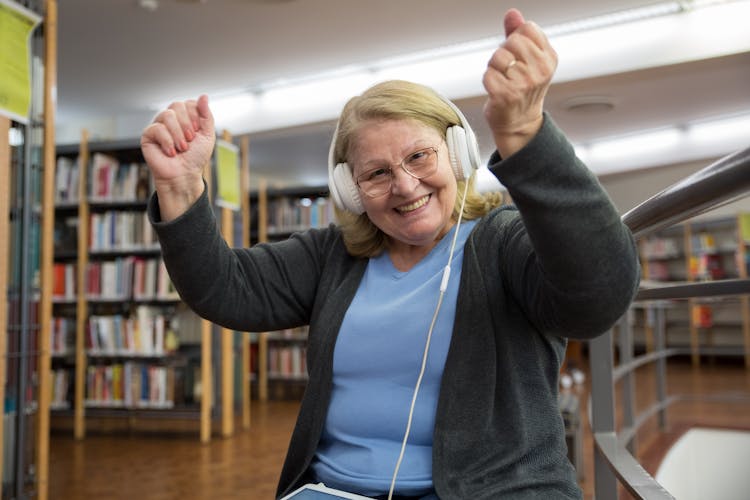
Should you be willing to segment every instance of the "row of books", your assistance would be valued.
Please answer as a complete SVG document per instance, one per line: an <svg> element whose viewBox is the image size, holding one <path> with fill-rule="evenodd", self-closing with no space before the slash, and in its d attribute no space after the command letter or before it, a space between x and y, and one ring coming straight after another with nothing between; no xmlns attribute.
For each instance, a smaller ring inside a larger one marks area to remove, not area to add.
<svg viewBox="0 0 750 500"><path fill-rule="evenodd" d="M682 249L674 238L656 237L651 237L640 241L641 253L649 259L666 259L680 257L682 254Z"/></svg>
<svg viewBox="0 0 750 500"><path fill-rule="evenodd" d="M700 230L691 235L690 243L692 248L692 253L696 255L724 253L728 254L736 251L738 247L738 235L740 241L750 242L750 226L750 214L739 214L739 226L736 232L731 225L715 231ZM652 236L640 242L642 254L648 259L666 259L680 257L684 255L682 234L672 237Z"/></svg>
<svg viewBox="0 0 750 500"><path fill-rule="evenodd" d="M90 199L94 201L116 201L147 200L152 191L151 178L147 165L143 163L126 163L122 164L114 157L95 152L92 158L89 191Z"/></svg>
<svg viewBox="0 0 750 500"><path fill-rule="evenodd" d="M297 379L307 379L306 352L306 347L301 344L294 344L292 345L280 345L270 346L268 350L268 374L270 378Z"/></svg>
<svg viewBox="0 0 750 500"><path fill-rule="evenodd" d="M74 351L76 324L75 318L69 317L54 316L52 320L50 336L51 343L50 347L52 356L64 356L70 354Z"/></svg>
<svg viewBox="0 0 750 500"><path fill-rule="evenodd" d="M127 408L173 408L175 400L175 368L140 362L127 362L107 365L91 365L87 367L86 390L85 406L90 407Z"/></svg>
<svg viewBox="0 0 750 500"><path fill-rule="evenodd" d="M53 301L73 302L76 298L76 264L72 263L53 263Z"/></svg>
<svg viewBox="0 0 750 500"><path fill-rule="evenodd" d="M273 233L290 232L315 227L324 227L334 221L333 202L328 198L299 198L283 197L270 200L268 210L269 217L268 224L268 232Z"/></svg>
<svg viewBox="0 0 750 500"><path fill-rule="evenodd" d="M90 355L162 356L174 352L177 347L175 333L169 326L167 317L163 314L160 308L139 305L131 316L115 315L93 315L88 319L86 331L86 347Z"/></svg>
<svg viewBox="0 0 750 500"><path fill-rule="evenodd" d="M165 264L161 258L145 258L131 256L108 261L89 262L86 267L85 278L85 292L87 300L178 300L179 296L168 275ZM57 262L53 266L53 300L60 302L68 302L76 299L77 286L76 273L76 263Z"/></svg>
<svg viewBox="0 0 750 500"><path fill-rule="evenodd" d="M61 156L57 158L55 176L55 192L54 199L56 205L77 203L79 199L79 158L73 159Z"/></svg>
<svg viewBox="0 0 750 500"><path fill-rule="evenodd" d="M70 407L69 396L69 384L71 372L65 369L58 369L53 371L52 376L52 393L50 405L50 409L67 409Z"/></svg>
<svg viewBox="0 0 750 500"><path fill-rule="evenodd" d="M147 166L143 163L121 163L114 157L100 153L94 153L89 168L90 174L87 185L87 194L91 202L114 202L145 201L153 190L153 183ZM80 158L73 159L68 157L59 156L56 165L55 203L60 205L79 203Z"/></svg>
<svg viewBox="0 0 750 500"><path fill-rule="evenodd" d="M159 250L158 241L151 225L148 220L147 213L143 211L107 211L102 213L92 213L90 217L89 236L89 251L96 252L146 250Z"/></svg>
<svg viewBox="0 0 750 500"><path fill-rule="evenodd" d="M134 257L116 258L112 261L90 262L86 265L85 278L85 291L87 298L106 300L120 300L129 299L133 294L133 270L136 260Z"/></svg>
<svg viewBox="0 0 750 500"><path fill-rule="evenodd" d="M689 261L689 265L690 275L695 279L701 281L718 280L726 278L730 276L730 272L725 267L723 258L720 254L712 253L703 253L697 256L692 256Z"/></svg>
<svg viewBox="0 0 750 500"><path fill-rule="evenodd" d="M706 232L702 232L697 234L692 235L691 243L693 253L699 255L708 254L731 253L737 250L737 243L733 232L722 233L717 236L711 233Z"/></svg>

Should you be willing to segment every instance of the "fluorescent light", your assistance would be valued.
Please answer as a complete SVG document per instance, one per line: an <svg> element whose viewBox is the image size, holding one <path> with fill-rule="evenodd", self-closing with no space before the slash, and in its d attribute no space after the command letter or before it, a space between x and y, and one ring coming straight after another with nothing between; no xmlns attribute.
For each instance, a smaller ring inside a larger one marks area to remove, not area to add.
<svg viewBox="0 0 750 500"><path fill-rule="evenodd" d="M574 145L574 150L576 155L582 162L586 163L588 160L589 152L587 147L583 145Z"/></svg>
<svg viewBox="0 0 750 500"><path fill-rule="evenodd" d="M689 140L698 143L705 143L722 141L728 141L734 139L744 140L747 145L750 145L750 113L746 114L708 121L696 122L687 125L687 136Z"/></svg>
<svg viewBox="0 0 750 500"><path fill-rule="evenodd" d="M217 127L226 127L231 123L241 119L246 119L250 117L252 110L256 104L256 96L249 94L237 94L224 97L211 98L209 104L215 120Z"/></svg>
<svg viewBox="0 0 750 500"><path fill-rule="evenodd" d="M625 10L554 25L544 28L544 30L548 37L552 37L587 31L623 24L674 14L686 10L682 4L689 5L691 2L667 2L653 5Z"/></svg>
<svg viewBox="0 0 750 500"><path fill-rule="evenodd" d="M670 149L680 142L682 133L677 127L669 127L669 128L654 130L638 134L619 137L598 141L592 144L588 149L590 158L600 160L604 159L640 156L646 154L652 154L661 150L666 150Z"/></svg>
<svg viewBox="0 0 750 500"><path fill-rule="evenodd" d="M359 71L332 77L284 86L274 87L260 94L259 99L262 106L282 111L287 110L299 111L300 108L321 106L342 103L341 101L361 92L374 83L373 76L367 72Z"/></svg>
<svg viewBox="0 0 750 500"><path fill-rule="evenodd" d="M635 167L643 168L655 165L721 157L750 146L750 110L739 114L683 124L675 124L675 126L615 137L607 137L585 144L574 144L576 154L597 175L609 174L629 170Z"/></svg>
<svg viewBox="0 0 750 500"><path fill-rule="evenodd" d="M750 10L750 1L685 0L667 2L572 22L544 27L561 59L554 81L559 82L599 76L607 73L629 71L645 66L658 66L698 58L712 57L750 49L746 29L729 21L743 22ZM213 107L223 106L214 114L236 133L246 133L335 119L348 98L360 93L377 81L392 79L404 79L426 84L452 99L483 95L482 74L492 52L505 38L497 36L355 65L350 65L296 78L278 79L236 91L241 97L235 100L212 95ZM727 17L722 23L715 20L705 25L722 25L722 30L706 30L700 20ZM581 148L580 155L591 153ZM256 96L256 100L249 99L248 95ZM674 15L683 12L687 15Z"/></svg>
<svg viewBox="0 0 750 500"><path fill-rule="evenodd" d="M356 66L348 66L297 78L280 79L260 84L248 89L252 92L262 93L287 87L294 87L303 89L305 85L323 81L333 82L352 75L370 73L387 78L397 75L402 79L411 79L417 81L436 80L462 71L466 68L473 71L486 65L489 54L504 40L504 36L499 35L461 43L453 44L389 58L385 58ZM731 3L733 0L682 0L655 4L543 27L545 32L550 38L661 17L719 4ZM476 58L481 58L481 64L476 66Z"/></svg>

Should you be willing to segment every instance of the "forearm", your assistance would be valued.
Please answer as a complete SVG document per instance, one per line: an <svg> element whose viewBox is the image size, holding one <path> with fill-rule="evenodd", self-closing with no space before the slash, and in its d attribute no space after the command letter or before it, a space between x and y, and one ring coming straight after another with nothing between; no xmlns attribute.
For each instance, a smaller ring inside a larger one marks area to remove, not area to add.
<svg viewBox="0 0 750 500"><path fill-rule="evenodd" d="M246 331L274 330L306 323L315 294L320 266L318 248L319 240L315 240L310 232L279 243L257 245L251 248L229 248L219 231L205 191L195 204L175 220L167 222L159 218L160 201L156 195L149 203L149 215L162 245L162 254L171 278L182 299L201 317L226 327ZM306 273L299 273L299 269L305 269Z"/></svg>
<svg viewBox="0 0 750 500"><path fill-rule="evenodd" d="M507 188L522 217L524 231L529 242L535 275L517 273L517 281L535 301L539 314L547 314L546 310L555 309L553 316L570 325L585 323L575 316L587 315L593 319L599 312L603 313L600 325L614 319L612 315L621 315L636 289L639 275L637 252L632 236L608 196L595 177L575 156L572 146L551 122L546 122L540 134L512 157L493 165L492 169Z"/></svg>

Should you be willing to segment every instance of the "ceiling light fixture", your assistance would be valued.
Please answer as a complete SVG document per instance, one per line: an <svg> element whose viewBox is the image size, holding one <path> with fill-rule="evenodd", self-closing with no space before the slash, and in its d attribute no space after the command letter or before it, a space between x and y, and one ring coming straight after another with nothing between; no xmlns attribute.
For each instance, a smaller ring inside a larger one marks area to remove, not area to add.
<svg viewBox="0 0 750 500"><path fill-rule="evenodd" d="M611 111L615 108L615 101L612 97L603 95L583 95L571 97L565 100L559 105L565 111L582 114L594 114L605 113Z"/></svg>
<svg viewBox="0 0 750 500"><path fill-rule="evenodd" d="M159 4L158 0L138 0L138 3L139 7L147 11L152 12L156 11L158 9L159 5Z"/></svg>
<svg viewBox="0 0 750 500"><path fill-rule="evenodd" d="M750 0L687 0L682 2L667 2L570 23L545 26L545 32L555 34L552 41L560 55L561 64L555 76L555 83L602 75L604 61L613 61L614 66L605 71L630 71L642 65L653 66L668 64L684 57L677 47L697 45L690 55L700 58L747 49L745 28L726 23L718 41L712 30L700 29L694 15L701 8L700 17L743 19L750 10ZM413 80L428 85L452 99L482 95L481 73L491 52L503 39L499 36L360 64L345 66L296 78L277 79L235 91L234 94L251 94L257 97L254 108L245 108L245 117L224 125L240 133L244 133L335 119L348 96L356 95L376 81L396 78ZM569 111L579 113L606 113L618 104L614 98L601 95L575 97L563 104ZM212 95L213 104L233 94L226 92L222 96ZM662 51L653 51L654 46L669 47ZM599 29L606 27L616 30L614 36L609 30ZM668 38L670 45L663 45ZM649 36L642 34L645 28ZM223 121L217 115L217 123Z"/></svg>

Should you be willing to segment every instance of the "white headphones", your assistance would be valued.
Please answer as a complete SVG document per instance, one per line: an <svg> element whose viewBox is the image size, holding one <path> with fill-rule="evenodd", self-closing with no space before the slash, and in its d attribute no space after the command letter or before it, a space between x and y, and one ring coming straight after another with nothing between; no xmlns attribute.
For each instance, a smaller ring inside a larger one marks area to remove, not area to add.
<svg viewBox="0 0 750 500"><path fill-rule="evenodd" d="M446 131L446 142L449 154L450 163L455 176L458 181L468 179L474 170L478 169L480 165L480 157L476 138L474 133L465 117L456 105L446 98L442 98L454 111L459 116L460 124L449 127ZM328 180L330 195L337 207L358 215L364 213L364 206L350 166L345 163L335 163L334 154L339 126L338 122L330 145L328 163Z"/></svg>

